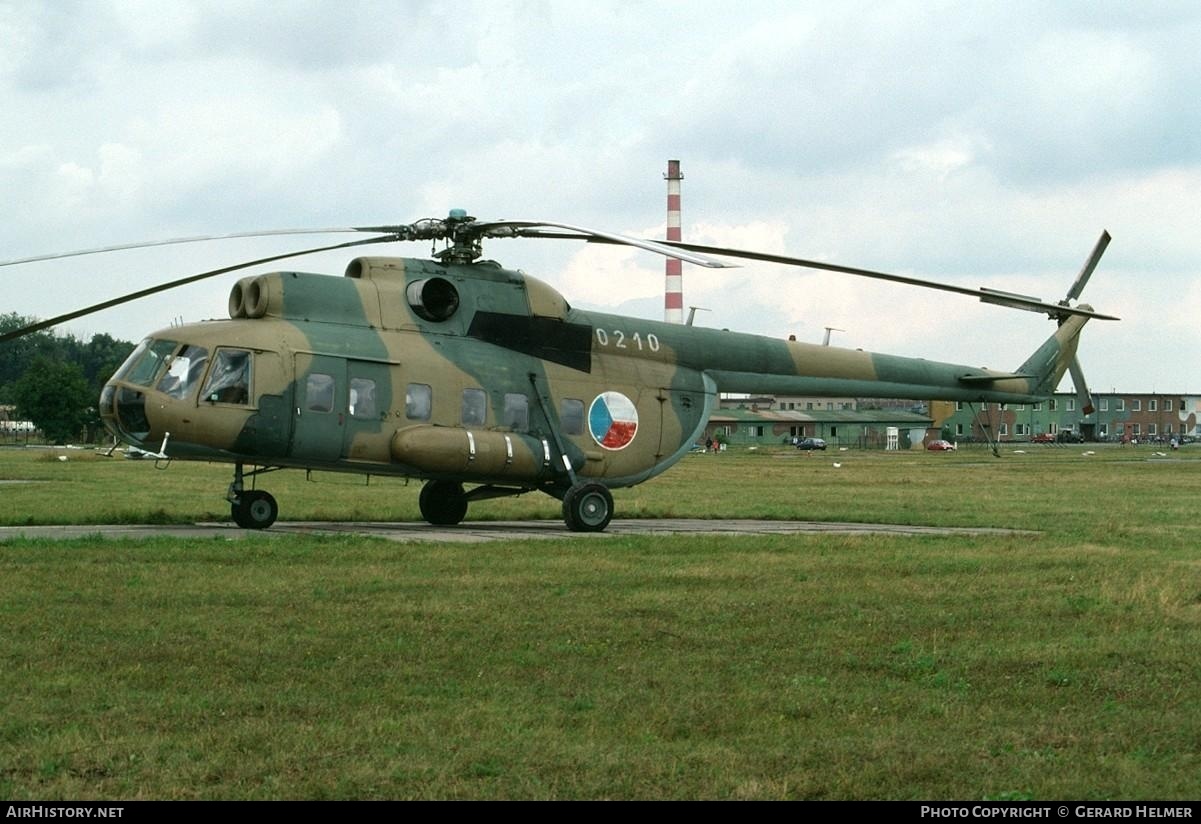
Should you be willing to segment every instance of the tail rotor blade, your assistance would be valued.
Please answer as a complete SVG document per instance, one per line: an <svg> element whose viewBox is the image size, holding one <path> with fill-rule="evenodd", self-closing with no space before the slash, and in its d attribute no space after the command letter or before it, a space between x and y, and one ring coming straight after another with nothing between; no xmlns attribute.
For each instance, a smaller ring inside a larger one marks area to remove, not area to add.
<svg viewBox="0 0 1201 824"><path fill-rule="evenodd" d="M1099 262L1110 241L1111 237L1107 231L1103 231L1090 255L1066 296L1065 300L1072 301L1077 300Z"/></svg>
<svg viewBox="0 0 1201 824"><path fill-rule="evenodd" d="M1089 415L1094 411L1094 407L1091 394L1089 390L1078 358L1074 355L1069 364L1069 369L1079 402L1082 414Z"/></svg>

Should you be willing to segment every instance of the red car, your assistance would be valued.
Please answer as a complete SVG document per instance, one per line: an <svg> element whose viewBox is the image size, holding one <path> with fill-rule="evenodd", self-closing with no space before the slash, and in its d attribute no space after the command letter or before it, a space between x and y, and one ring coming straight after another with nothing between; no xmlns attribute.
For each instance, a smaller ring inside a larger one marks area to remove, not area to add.
<svg viewBox="0 0 1201 824"><path fill-rule="evenodd" d="M1042 433L1036 435L1031 438L1031 443L1054 443L1056 439L1054 434L1046 433Z"/></svg>
<svg viewBox="0 0 1201 824"><path fill-rule="evenodd" d="M930 451L955 451L957 448L955 444L945 440L933 440L925 447Z"/></svg>

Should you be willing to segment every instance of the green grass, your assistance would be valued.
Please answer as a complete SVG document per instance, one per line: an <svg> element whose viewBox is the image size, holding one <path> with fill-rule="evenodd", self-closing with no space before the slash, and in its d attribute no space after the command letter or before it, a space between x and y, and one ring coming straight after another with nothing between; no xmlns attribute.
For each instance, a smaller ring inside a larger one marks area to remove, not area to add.
<svg viewBox="0 0 1201 824"><path fill-rule="evenodd" d="M1195 798L1201 789L1201 566L1195 513L1201 461L1153 459L1149 451L1111 449L1090 457L1065 449L1010 456L846 453L808 458L789 453L694 456L661 478L617 495L618 515L731 516L1018 527L1041 530L1039 537L788 536L570 539L463 546L295 536L240 540L12 541L0 547L0 798ZM228 468L94 460L46 461L24 451L0 453L0 477L43 480L40 484L0 485L0 521L103 521L113 511L134 522L220 516ZM416 486L282 473L265 478L287 517L416 518ZM557 517L557 501L532 496L475 505L469 517Z"/></svg>

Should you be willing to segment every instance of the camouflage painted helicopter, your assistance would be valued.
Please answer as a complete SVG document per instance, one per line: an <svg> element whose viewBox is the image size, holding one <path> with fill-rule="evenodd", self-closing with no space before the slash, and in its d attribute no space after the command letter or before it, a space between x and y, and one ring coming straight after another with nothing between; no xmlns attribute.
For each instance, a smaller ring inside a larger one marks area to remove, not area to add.
<svg viewBox="0 0 1201 824"><path fill-rule="evenodd" d="M232 287L228 319L162 329L147 336L104 387L99 406L104 423L120 440L163 458L229 462L235 467L227 495L233 520L243 528L269 528L279 513L274 496L254 487L258 476L284 467L403 476L426 480L419 497L420 512L430 524L459 524L472 502L540 490L561 500L565 525L576 531L603 531L614 512L610 490L642 483L678 462L702 434L720 392L889 397L1031 404L1048 397L1070 369L1084 408L1091 406L1075 354L1081 329L1090 318L1112 319L1076 301L1110 239L1104 232L1065 299L1057 303L988 289L973 289L833 264L743 250L628 238L564 224L538 221L479 221L456 209L447 217L406 225L317 230L373 233L373 237L251 261L166 283L9 332L0 341L203 278L303 254L382 242L425 240L446 242L432 260L365 256L351 260L343 277L286 271L244 277ZM481 259L483 237L563 238L634 246L710 268L724 266L716 255L855 274L970 295L990 303L1045 313L1059 326L1015 371L997 371L573 309L558 291L534 277ZM157 243L66 253L63 257ZM302 233L292 230L219 236Z"/></svg>

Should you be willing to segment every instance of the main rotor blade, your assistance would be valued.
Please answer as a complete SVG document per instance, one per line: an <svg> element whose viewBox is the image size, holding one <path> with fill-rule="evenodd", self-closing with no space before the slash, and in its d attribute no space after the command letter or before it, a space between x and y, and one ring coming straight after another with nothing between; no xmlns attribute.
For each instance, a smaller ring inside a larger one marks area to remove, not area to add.
<svg viewBox="0 0 1201 824"><path fill-rule="evenodd" d="M279 260L327 251L396 240L395 236L385 236L348 242L275 255L224 267L181 278L131 293L42 321L37 322L0 335L0 343L28 335L73 319L81 317L161 292L219 275Z"/></svg>
<svg viewBox="0 0 1201 824"><path fill-rule="evenodd" d="M1099 262L1112 237L1107 231L1103 231L1093 250L1066 296L1065 301L1077 300Z"/></svg>
<svg viewBox="0 0 1201 824"><path fill-rule="evenodd" d="M562 223L543 221L501 220L497 221L478 221L471 225L473 229L479 229L489 236L540 237L571 239L580 239L617 245L627 245L708 268L734 268L729 264L706 256L682 253L678 250L686 247L679 244L635 238ZM566 230L573 234L537 231L539 226Z"/></svg>
<svg viewBox="0 0 1201 824"><path fill-rule="evenodd" d="M1094 411L1092 397L1087 385L1078 357L1074 355L1069 363L1069 370L1080 404L1082 414L1089 415Z"/></svg>
<svg viewBox="0 0 1201 824"><path fill-rule="evenodd" d="M251 238L290 235L345 233L378 232L395 233L397 227L333 227L329 228L265 230L184 237L122 244L0 261L0 267L118 251L228 239Z"/></svg>
<svg viewBox="0 0 1201 824"><path fill-rule="evenodd" d="M679 241L655 241L659 244L711 255L721 255L848 274L972 296L982 301L1045 314L1055 318L1065 314L1078 315L1100 320L1119 320L1115 316L1099 313L1087 308L1073 307L1044 301L1040 299L983 288L962 287L930 280L823 262L752 251L687 243ZM553 235L548 232L546 236L572 237L602 243L612 242L600 237Z"/></svg>

